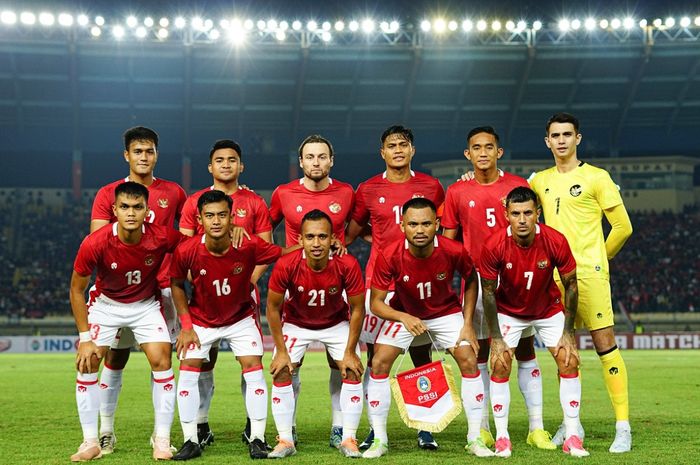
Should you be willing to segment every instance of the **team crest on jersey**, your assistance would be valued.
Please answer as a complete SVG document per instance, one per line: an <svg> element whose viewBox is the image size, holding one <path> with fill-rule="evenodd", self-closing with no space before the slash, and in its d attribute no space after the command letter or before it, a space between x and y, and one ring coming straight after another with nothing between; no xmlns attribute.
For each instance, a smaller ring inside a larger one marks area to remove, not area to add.
<svg viewBox="0 0 700 465"><path fill-rule="evenodd" d="M475 206L475 202L474 200L470 200L468 204L470 208L474 208Z"/></svg>
<svg viewBox="0 0 700 465"><path fill-rule="evenodd" d="M425 393L431 390L431 383L428 377L426 376L422 376L417 379L416 385L417 389L422 393Z"/></svg>
<svg viewBox="0 0 700 465"><path fill-rule="evenodd" d="M545 188L545 194L548 194L549 192L549 188Z"/></svg>
<svg viewBox="0 0 700 465"><path fill-rule="evenodd" d="M413 198L424 198L425 196L421 193L414 193L412 197Z"/></svg>
<svg viewBox="0 0 700 465"><path fill-rule="evenodd" d="M337 202L333 201L328 207L331 213L336 214L340 212L342 208L341 209L341 205Z"/></svg>
<svg viewBox="0 0 700 465"><path fill-rule="evenodd" d="M385 197L381 196L383 197L379 197L379 200L378 200L380 204L384 204L386 200L385 201Z"/></svg>
<svg viewBox="0 0 700 465"><path fill-rule="evenodd" d="M118 266L116 262L112 262L114 263L111 263L111 268L112 270L116 270Z"/></svg>
<svg viewBox="0 0 700 465"><path fill-rule="evenodd" d="M304 287L302 286L298 286L297 290L299 293L303 293L304 291Z"/></svg>
<svg viewBox="0 0 700 465"><path fill-rule="evenodd" d="M200 275L203 276L204 276L208 273L207 272L205 269L201 269L200 271Z"/></svg>
<svg viewBox="0 0 700 465"><path fill-rule="evenodd" d="M578 197L582 192L582 187L578 184L576 184L571 187L569 191L571 196L576 197Z"/></svg>
<svg viewBox="0 0 700 465"><path fill-rule="evenodd" d="M232 269L234 275L240 274L243 270L244 268L243 263L237 262L236 262L233 267L233 271Z"/></svg>
<svg viewBox="0 0 700 465"><path fill-rule="evenodd" d="M158 199L158 206L161 208L167 208L168 206L168 199L166 198L160 198L162 199Z"/></svg>
<svg viewBox="0 0 700 465"><path fill-rule="evenodd" d="M539 260L537 263L537 267L540 269L545 269L548 265L548 260L546 259L542 259L544 260Z"/></svg>
<svg viewBox="0 0 700 465"><path fill-rule="evenodd" d="M337 286L330 286L328 290L329 294L332 295L337 293L339 289Z"/></svg>
<svg viewBox="0 0 700 465"><path fill-rule="evenodd" d="M146 266L152 266L152 265L154 261L154 257L151 255L147 255L145 258L144 262Z"/></svg>
<svg viewBox="0 0 700 465"><path fill-rule="evenodd" d="M240 218L242 218L246 217L247 213L246 209L238 208L236 210L236 216Z"/></svg>
<svg viewBox="0 0 700 465"><path fill-rule="evenodd" d="M511 262L508 262L506 265L506 269L510 269L509 270L513 268L513 266Z"/></svg>
<svg viewBox="0 0 700 465"><path fill-rule="evenodd" d="M297 205L296 210L297 213L301 213L303 211L303 207L301 205Z"/></svg>
<svg viewBox="0 0 700 465"><path fill-rule="evenodd" d="M436 279L440 281L445 280L447 276L446 272L441 272L436 274Z"/></svg>
<svg viewBox="0 0 700 465"><path fill-rule="evenodd" d="M409 277L408 275L404 275L403 277L403 281L406 282L408 282L410 278Z"/></svg>

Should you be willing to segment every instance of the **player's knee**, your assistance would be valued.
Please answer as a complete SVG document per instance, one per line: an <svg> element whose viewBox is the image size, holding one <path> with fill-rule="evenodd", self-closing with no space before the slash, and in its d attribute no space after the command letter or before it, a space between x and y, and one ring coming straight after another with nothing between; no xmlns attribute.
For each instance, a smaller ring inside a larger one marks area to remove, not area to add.
<svg viewBox="0 0 700 465"><path fill-rule="evenodd" d="M382 356L381 354L375 353L372 362L372 373L375 375L388 375L391 369L393 362L387 358Z"/></svg>
<svg viewBox="0 0 700 465"><path fill-rule="evenodd" d="M129 359L130 353L130 349L109 349L105 356L105 363L113 369L118 370L123 369L126 365Z"/></svg>
<svg viewBox="0 0 700 465"><path fill-rule="evenodd" d="M277 385L291 383L292 379L291 380L291 375L287 367L285 367L274 375L273 379L273 383Z"/></svg>
<svg viewBox="0 0 700 465"><path fill-rule="evenodd" d="M564 351L560 351L556 358L557 367L560 375L569 376L577 374L579 370L579 365L578 361L575 357L571 356L569 359L568 366L566 363L566 357Z"/></svg>
<svg viewBox="0 0 700 465"><path fill-rule="evenodd" d="M358 377L355 373L355 372L348 370L346 376L346 380L352 382L358 382L360 381L360 377Z"/></svg>
<svg viewBox="0 0 700 465"><path fill-rule="evenodd" d="M453 352L453 354L462 375L472 375L476 373L478 369L477 366L477 360L475 355L471 347L467 346L461 346Z"/></svg>
<svg viewBox="0 0 700 465"><path fill-rule="evenodd" d="M534 341L534 334L533 336L525 337L521 338L514 352L515 354L515 358L520 361L527 361L531 360L535 358Z"/></svg>
<svg viewBox="0 0 700 465"><path fill-rule="evenodd" d="M498 361L492 371L492 376L499 378L507 378L510 376L512 368L512 359L508 353L504 353L505 364Z"/></svg>

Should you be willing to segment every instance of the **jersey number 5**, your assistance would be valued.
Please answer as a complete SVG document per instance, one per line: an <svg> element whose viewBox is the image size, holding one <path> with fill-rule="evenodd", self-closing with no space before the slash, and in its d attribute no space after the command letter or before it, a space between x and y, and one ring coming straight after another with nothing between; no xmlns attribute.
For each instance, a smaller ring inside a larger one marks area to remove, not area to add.
<svg viewBox="0 0 700 465"><path fill-rule="evenodd" d="M496 224L495 208L488 208L485 210L486 216L486 225L489 227L494 227Z"/></svg>

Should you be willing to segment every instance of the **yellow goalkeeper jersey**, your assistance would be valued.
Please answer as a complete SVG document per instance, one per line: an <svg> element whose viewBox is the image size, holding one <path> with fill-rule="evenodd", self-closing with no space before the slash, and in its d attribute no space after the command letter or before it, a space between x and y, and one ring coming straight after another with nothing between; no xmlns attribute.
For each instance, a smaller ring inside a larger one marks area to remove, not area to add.
<svg viewBox="0 0 700 465"><path fill-rule="evenodd" d="M618 187L612 180L608 172L603 169L582 162L575 169L566 173L558 172L556 166L533 174L529 180L531 187L537 194L543 210L545 223L561 232L567 238L577 263L577 277L603 277L609 280L609 270L602 225L603 211L623 203Z"/></svg>

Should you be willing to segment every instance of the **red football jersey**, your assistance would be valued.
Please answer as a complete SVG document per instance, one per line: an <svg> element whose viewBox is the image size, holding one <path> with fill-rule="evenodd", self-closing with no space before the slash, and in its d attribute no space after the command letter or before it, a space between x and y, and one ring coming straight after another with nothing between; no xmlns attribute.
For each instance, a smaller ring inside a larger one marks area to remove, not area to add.
<svg viewBox="0 0 700 465"><path fill-rule="evenodd" d="M527 181L520 177L499 170L499 177L497 181L488 185L479 184L475 179L468 181L458 181L448 187L445 202L441 223L444 228L453 229L462 228L462 241L477 265L477 270L482 247L485 241L493 234L508 226L508 221L504 213L506 195L516 187L529 187Z"/></svg>
<svg viewBox="0 0 700 465"><path fill-rule="evenodd" d="M289 298L285 300L282 308L284 321L300 327L314 330L328 328L349 319L349 306L343 297L343 290L349 296L363 295L365 291L360 265L355 258L348 254L341 256L331 256L325 269L321 271L314 271L307 265L305 253L302 249L282 257L275 266L270 277L268 288L273 291L282 294L289 291Z"/></svg>
<svg viewBox="0 0 700 465"><path fill-rule="evenodd" d="M271 263L280 257L282 249L278 246L268 243L257 237L253 236L237 249L231 247L224 256L213 256L204 245L205 236L197 236L188 239L176 249L170 271L171 277L177 279L187 279L189 271L193 282L193 290L189 305L189 311L195 324L205 327L218 327L230 325L248 316L253 315L255 304L251 298L250 285L251 276L256 265Z"/></svg>
<svg viewBox="0 0 700 465"><path fill-rule="evenodd" d="M175 228L175 222L180 218L182 209L187 197L183 188L175 182L154 178L153 183L148 187L149 195L148 206L150 210L145 222ZM112 206L115 200L114 195L115 188L120 184L129 181L128 177L103 186L96 194L92 208L91 220L106 220L111 223L116 222L116 218L113 214ZM158 274L158 280L161 288L166 288L170 286L168 272L171 257L167 255Z"/></svg>
<svg viewBox="0 0 700 465"><path fill-rule="evenodd" d="M564 310L560 292L553 278L553 272L556 267L561 275L575 270L576 263L566 238L554 229L542 224L537 224L535 239L529 247L524 248L517 245L512 235L510 226L489 238L482 249L480 271L482 278L493 280L500 279L496 295L498 311L517 318L530 320L548 318Z"/></svg>
<svg viewBox="0 0 700 465"><path fill-rule="evenodd" d="M100 294L122 303L131 303L154 296L159 297L159 289L157 277L166 253L172 252L184 236L172 228L158 225L143 224L144 232L140 243L135 245L124 244L117 235L117 223L112 223L101 228L86 237L79 248L74 264L74 269L79 275L88 276L96 269L97 273L95 288L90 294L90 303Z"/></svg>
<svg viewBox="0 0 700 465"><path fill-rule="evenodd" d="M398 309L422 319L431 319L462 312L460 301L452 286L452 282L455 271L459 272L461 276L469 276L475 268L469 254L459 242L437 235L434 240L434 250L429 258L415 258L408 249L408 243L405 239L398 241L378 254L372 279L372 287L381 290L390 291L395 285L395 294L390 304L393 308Z"/></svg>
<svg viewBox="0 0 700 465"><path fill-rule="evenodd" d="M270 215L272 222L277 224L284 218L286 234L286 246L290 247L297 244L301 230L301 221L304 215L314 209L318 209L328 214L333 222L333 232L340 241L344 241L344 233L346 224L352 211L354 200L354 193L352 185L332 179L329 185L325 190L317 192L308 190L304 185L303 178L279 186L272 194L270 208Z"/></svg>
<svg viewBox="0 0 700 465"><path fill-rule="evenodd" d="M232 214L233 224L243 227L249 234L255 235L273 230L272 229L267 205L263 198L254 192L239 187L239 189L230 196L233 200L233 210ZM196 235L204 234L204 230L197 220L198 215L197 202L203 193L213 190L213 185L194 193L188 197L183 207L179 227L194 230Z"/></svg>
<svg viewBox="0 0 700 465"><path fill-rule="evenodd" d="M366 268L366 281L368 288L371 284L373 271L379 250L384 250L391 244L404 238L400 228L402 205L413 197L422 197L427 198L435 203L436 207L440 208L444 201L444 190L438 179L423 173L411 171L411 177L408 181L401 183L394 183L386 180L386 173L372 177L358 186L352 219L363 226L369 222L372 227L372 242L370 255Z"/></svg>

